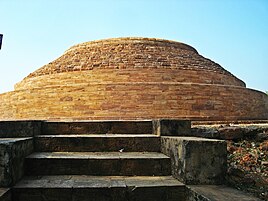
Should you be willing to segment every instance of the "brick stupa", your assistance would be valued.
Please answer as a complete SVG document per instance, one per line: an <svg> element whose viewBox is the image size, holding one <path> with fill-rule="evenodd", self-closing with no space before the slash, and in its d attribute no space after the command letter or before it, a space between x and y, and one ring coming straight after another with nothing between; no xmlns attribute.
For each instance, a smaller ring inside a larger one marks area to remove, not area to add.
<svg viewBox="0 0 268 201"><path fill-rule="evenodd" d="M144 38L117 38L88 42L76 45L67 50L62 56L32 73L14 86L16 90L0 95L0 119L9 120L13 119L44 120L54 119L101 120L133 120L170 118L175 119L208 120L255 120L268 119L268 96L262 92L246 88L245 83L227 71L218 64L202 56L191 46L178 42L160 39Z"/></svg>

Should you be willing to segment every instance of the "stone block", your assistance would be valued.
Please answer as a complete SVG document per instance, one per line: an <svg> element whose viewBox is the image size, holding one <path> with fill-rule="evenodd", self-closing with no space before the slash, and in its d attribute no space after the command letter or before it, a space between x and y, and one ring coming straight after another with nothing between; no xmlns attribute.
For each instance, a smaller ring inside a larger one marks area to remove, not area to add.
<svg viewBox="0 0 268 201"><path fill-rule="evenodd" d="M29 188L25 187L27 188L20 188L15 190L15 193L13 193L13 199L17 201L42 201L46 200L55 201L72 201L72 192L70 189L60 188L46 188L48 189L40 188Z"/></svg>
<svg viewBox="0 0 268 201"><path fill-rule="evenodd" d="M0 121L0 138L6 138L25 137L31 137L35 135L40 135L41 121Z"/></svg>
<svg viewBox="0 0 268 201"><path fill-rule="evenodd" d="M79 122L71 121L69 122L43 122L42 125L42 133L45 134L84 134L88 133L93 134L148 134L152 133L152 121L89 121Z"/></svg>
<svg viewBox="0 0 268 201"><path fill-rule="evenodd" d="M73 200L76 201L95 201L93 200L100 201L124 201L126 197L126 192L125 188L111 188L105 187L107 188L94 187L96 188L74 188L73 193Z"/></svg>
<svg viewBox="0 0 268 201"><path fill-rule="evenodd" d="M189 185L191 186L187 186L186 197L187 197L187 201L213 201L217 200L224 201L236 200L240 201L261 201L261 200L255 197L244 192L242 192L236 189L228 187L224 185Z"/></svg>
<svg viewBox="0 0 268 201"><path fill-rule="evenodd" d="M33 142L32 138L0 138L0 187L7 187L13 185L23 176L24 172L24 158L28 155L33 152Z"/></svg>
<svg viewBox="0 0 268 201"><path fill-rule="evenodd" d="M246 129L247 128L241 127L233 127L229 126L231 127L226 127L220 128L218 129L220 137L220 139L230 140L241 139L243 138L245 133L247 132Z"/></svg>
<svg viewBox="0 0 268 201"><path fill-rule="evenodd" d="M191 121L187 120L181 120L163 119L159 119L161 120L157 120L153 121L153 133L157 135L166 136L181 136L190 135L191 133Z"/></svg>
<svg viewBox="0 0 268 201"><path fill-rule="evenodd" d="M254 139L258 141L262 141L268 139L268 126L262 124L258 125L257 124L253 125L251 125L255 123L249 121L245 121L245 122L242 121L231 126L226 123L230 123L231 122L226 122L222 121L224 122L214 122L214 123L215 125L216 123L219 125L211 127L207 125L213 123L213 122L204 122L204 125L200 124L201 125L194 125L191 129L191 136L200 137L219 139L226 140L240 140L246 138L250 139Z"/></svg>
<svg viewBox="0 0 268 201"><path fill-rule="evenodd" d="M101 134L95 135L90 134L88 135L83 134L81 135L46 135L36 136L34 143L35 143L35 151L42 152L99 152L103 151L110 152L116 152L120 151L127 152L160 152L160 136L151 135L119 135L115 134L109 135L99 135Z"/></svg>
<svg viewBox="0 0 268 201"><path fill-rule="evenodd" d="M11 201L12 200L11 195L11 190L7 188L0 188L0 201Z"/></svg>
<svg viewBox="0 0 268 201"><path fill-rule="evenodd" d="M161 137L161 150L164 154L168 155L171 159L172 170L172 174L177 178L186 184L220 184L224 181L224 177L226 172L227 158L227 153L226 142L221 140L217 140L201 138L191 137Z"/></svg>
<svg viewBox="0 0 268 201"><path fill-rule="evenodd" d="M170 159L165 155L160 153L150 152L78 152L41 152L32 154L25 159L26 163L25 174L30 175L98 175L108 175L119 176L130 175L128 176L137 175L169 175L171 172Z"/></svg>
<svg viewBox="0 0 268 201"><path fill-rule="evenodd" d="M128 197L130 198L129 201L169 201L184 200L184 193L182 188L175 186L176 187L172 186L167 187L165 186L156 186L158 187L152 186L150 186L146 187L131 187L128 188Z"/></svg>
<svg viewBox="0 0 268 201"><path fill-rule="evenodd" d="M197 127L192 127L191 130L191 136L195 137L199 137L208 138L218 139L220 138L218 129L216 128L207 127L203 126L195 126Z"/></svg>

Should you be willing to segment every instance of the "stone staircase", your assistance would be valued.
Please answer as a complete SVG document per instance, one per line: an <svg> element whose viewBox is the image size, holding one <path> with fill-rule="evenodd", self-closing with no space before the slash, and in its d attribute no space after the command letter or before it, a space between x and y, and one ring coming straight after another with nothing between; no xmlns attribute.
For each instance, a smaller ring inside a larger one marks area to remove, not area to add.
<svg viewBox="0 0 268 201"><path fill-rule="evenodd" d="M226 142L222 140L193 137L191 133L191 122L186 120L170 120L133 121L72 121L68 122L30 121L0 121L0 201L142 201L227 201L231 200L242 201L259 201L259 199L224 185L224 180L227 164L227 157Z"/></svg>
<svg viewBox="0 0 268 201"><path fill-rule="evenodd" d="M105 123L99 124L78 122L80 123L64 123L47 122L42 125L41 134L34 136L34 152L25 158L25 177L13 187L12 192L13 201L126 201L173 201L186 200L185 196L186 186L171 176L171 162L169 157L160 152L161 141L160 136L153 134L152 128L145 123L138 124L125 122L120 125L120 122L113 124Z"/></svg>

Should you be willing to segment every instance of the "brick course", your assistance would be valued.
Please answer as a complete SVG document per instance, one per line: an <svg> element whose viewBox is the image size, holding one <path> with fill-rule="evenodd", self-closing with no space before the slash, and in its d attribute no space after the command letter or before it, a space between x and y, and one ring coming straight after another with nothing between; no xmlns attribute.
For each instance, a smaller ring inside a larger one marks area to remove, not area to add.
<svg viewBox="0 0 268 201"><path fill-rule="evenodd" d="M15 84L15 90L27 89L34 88L39 88L51 86L61 86L78 85L82 86L89 83L100 84L119 83L190 83L211 84L226 85L230 85L237 86L237 80L233 77L223 74L218 74L214 72L210 71L200 70L188 70L174 69L148 68L136 69L132 69L95 69L88 71L82 71L84 72L77 71L61 73L32 77L25 79L19 83Z"/></svg>
<svg viewBox="0 0 268 201"><path fill-rule="evenodd" d="M150 83L126 83L120 84L95 84L64 86L57 86L14 91L0 95L0 103L1 119L69 119L125 119L144 119L167 118L180 118L212 120L222 120L267 119L268 114L267 110L268 106L267 95L263 93L245 88L219 85L207 85L182 83L178 84Z"/></svg>
<svg viewBox="0 0 268 201"><path fill-rule="evenodd" d="M185 70L199 70L198 74L199 76L210 72L222 74L228 76L230 81L222 84L230 84L238 86L245 86L244 82L243 82L224 69L218 64L198 54L196 50L188 45L177 42L165 40L144 38L119 38L115 39L110 39L83 43L72 47L68 50L60 57L54 61L44 66L32 73L27 77L25 79L38 76L56 74L65 72L82 71L89 71L95 69L135 69L143 71L145 69L153 69L155 68L164 70L168 69ZM217 80L210 76L208 80ZM183 78L185 72L181 72ZM191 78L189 81L192 82Z"/></svg>
<svg viewBox="0 0 268 201"><path fill-rule="evenodd" d="M195 49L187 45L176 42L156 39L140 38L121 38L84 43L75 46L66 51L61 57L32 73L15 86L15 91L0 94L0 119L86 119L90 120L101 119L129 120L140 119L175 118L206 120L233 120L256 119L268 119L268 96L261 92L245 88L245 83L214 62L199 55Z"/></svg>

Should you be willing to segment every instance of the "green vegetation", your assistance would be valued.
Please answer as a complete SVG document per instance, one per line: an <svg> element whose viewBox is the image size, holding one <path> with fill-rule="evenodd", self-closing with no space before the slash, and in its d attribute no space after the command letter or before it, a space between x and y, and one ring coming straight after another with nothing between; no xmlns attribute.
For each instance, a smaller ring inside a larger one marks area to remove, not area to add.
<svg viewBox="0 0 268 201"><path fill-rule="evenodd" d="M264 92L268 95L268 91Z"/></svg>

